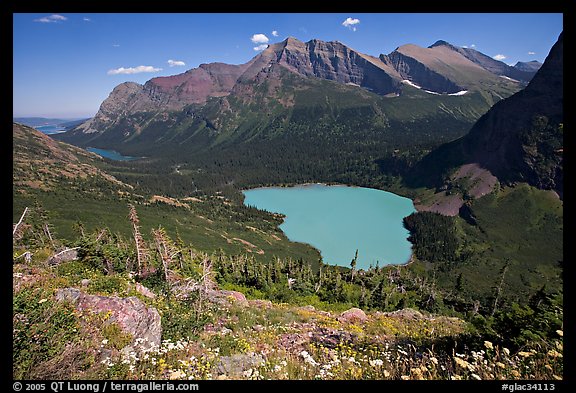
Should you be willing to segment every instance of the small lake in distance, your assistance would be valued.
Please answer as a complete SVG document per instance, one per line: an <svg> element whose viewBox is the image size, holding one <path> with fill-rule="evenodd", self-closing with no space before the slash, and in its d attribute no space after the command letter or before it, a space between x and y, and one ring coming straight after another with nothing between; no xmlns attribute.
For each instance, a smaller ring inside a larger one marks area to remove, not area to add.
<svg viewBox="0 0 576 393"><path fill-rule="evenodd" d="M35 129L47 135L57 134L60 133L65 132L65 128L57 125L44 125L42 126L36 126Z"/></svg>
<svg viewBox="0 0 576 393"><path fill-rule="evenodd" d="M101 156L112 160L121 161L126 161L135 160L140 158L142 157L138 157L124 156L117 152L113 150L100 149L96 148L88 147L86 150L97 154Z"/></svg>
<svg viewBox="0 0 576 393"><path fill-rule="evenodd" d="M369 188L313 184L293 187L278 187L260 188L242 191L246 198L243 204L272 212L284 214L286 218L280 228L291 241L308 243L320 251L324 263L349 267L358 248L357 269L368 269L370 265L375 266L377 261L380 266L391 264L403 264L409 261L411 254L411 244L407 239L409 232L403 227L403 218L416 211L411 200L388 192Z"/></svg>

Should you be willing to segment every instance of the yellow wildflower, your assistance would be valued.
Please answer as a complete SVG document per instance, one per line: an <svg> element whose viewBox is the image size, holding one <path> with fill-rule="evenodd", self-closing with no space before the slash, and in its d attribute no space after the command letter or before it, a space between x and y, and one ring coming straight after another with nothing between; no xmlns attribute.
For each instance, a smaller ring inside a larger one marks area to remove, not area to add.
<svg viewBox="0 0 576 393"><path fill-rule="evenodd" d="M530 356L534 354L530 352L521 351L517 353L519 354L517 355L519 355L525 358Z"/></svg>
<svg viewBox="0 0 576 393"><path fill-rule="evenodd" d="M492 350L493 348L493 344L489 341L484 341L484 346L488 349Z"/></svg>
<svg viewBox="0 0 576 393"><path fill-rule="evenodd" d="M496 366L503 369L507 367L503 364L504 363L499 362L496 362Z"/></svg>
<svg viewBox="0 0 576 393"><path fill-rule="evenodd" d="M563 337L563 331L561 330L557 330L556 332L559 336Z"/></svg>
<svg viewBox="0 0 576 393"><path fill-rule="evenodd" d="M553 358L559 357L563 357L563 355L555 350L551 350L549 351L548 352L548 356L555 357Z"/></svg>

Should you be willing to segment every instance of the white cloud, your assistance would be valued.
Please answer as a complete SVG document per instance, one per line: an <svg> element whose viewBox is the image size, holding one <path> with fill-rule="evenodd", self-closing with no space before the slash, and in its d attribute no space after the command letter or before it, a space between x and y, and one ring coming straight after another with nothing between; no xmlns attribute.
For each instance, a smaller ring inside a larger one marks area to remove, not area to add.
<svg viewBox="0 0 576 393"><path fill-rule="evenodd" d="M251 37L251 41L255 44L265 44L269 42L269 38L266 35L262 34L255 34Z"/></svg>
<svg viewBox="0 0 576 393"><path fill-rule="evenodd" d="M530 51L529 50L528 55L535 55L536 53L532 51Z"/></svg>
<svg viewBox="0 0 576 393"><path fill-rule="evenodd" d="M171 59L166 62L168 63L170 67L180 66L184 66L186 65L185 62L182 61L172 60Z"/></svg>
<svg viewBox="0 0 576 393"><path fill-rule="evenodd" d="M120 47L120 44L112 44L113 47Z"/></svg>
<svg viewBox="0 0 576 393"><path fill-rule="evenodd" d="M83 21L90 22L91 22L91 19L86 17L85 18L84 16Z"/></svg>
<svg viewBox="0 0 576 393"><path fill-rule="evenodd" d="M158 68L151 66L142 66L141 64L141 66L125 68L123 67L116 69L109 70L107 73L109 75L127 74L148 73L153 72L157 72L162 70L162 68Z"/></svg>
<svg viewBox="0 0 576 393"><path fill-rule="evenodd" d="M470 48L474 48L477 46L475 44L471 44L470 47Z"/></svg>
<svg viewBox="0 0 576 393"><path fill-rule="evenodd" d="M462 48L468 48L468 46L467 45L463 45Z"/></svg>
<svg viewBox="0 0 576 393"><path fill-rule="evenodd" d="M352 30L352 31L356 31L357 29L355 25L359 24L360 22L360 20L355 18L352 18L348 17L343 23L342 21L342 26L346 27Z"/></svg>
<svg viewBox="0 0 576 393"><path fill-rule="evenodd" d="M265 50L268 46L268 44L262 44L260 45L259 45L253 48L255 52L256 51L260 51Z"/></svg>
<svg viewBox="0 0 576 393"><path fill-rule="evenodd" d="M48 16L37 19L34 19L34 22L47 23L56 23L61 22L67 20L67 18L61 15L55 14Z"/></svg>
<svg viewBox="0 0 576 393"><path fill-rule="evenodd" d="M501 61L507 58L505 55L501 54L496 54L498 55L493 56L493 59L500 61Z"/></svg>
<svg viewBox="0 0 576 393"><path fill-rule="evenodd" d="M270 33L273 35L271 36L278 37L278 32L275 30L274 30Z"/></svg>

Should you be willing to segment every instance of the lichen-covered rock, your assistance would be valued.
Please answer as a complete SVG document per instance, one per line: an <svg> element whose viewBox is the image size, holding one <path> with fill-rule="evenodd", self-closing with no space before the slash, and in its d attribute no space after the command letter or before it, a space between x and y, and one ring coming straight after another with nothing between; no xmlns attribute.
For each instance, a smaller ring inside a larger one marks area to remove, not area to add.
<svg viewBox="0 0 576 393"><path fill-rule="evenodd" d="M239 378L249 378L255 369L261 366L266 362L264 358L261 354L251 353L246 354L236 354L229 356L221 357L218 364L218 372L232 379Z"/></svg>
<svg viewBox="0 0 576 393"><path fill-rule="evenodd" d="M146 306L142 301L135 297L122 298L113 296L102 296L86 294L74 288L59 289L56 293L56 299L59 301L68 301L74 304L78 310L90 311L96 313L111 313L110 318L107 319L106 323L115 323L124 331L132 335L133 339L132 344L140 343L136 348L145 350L154 347L160 346L162 329L160 316L158 312L155 308Z"/></svg>

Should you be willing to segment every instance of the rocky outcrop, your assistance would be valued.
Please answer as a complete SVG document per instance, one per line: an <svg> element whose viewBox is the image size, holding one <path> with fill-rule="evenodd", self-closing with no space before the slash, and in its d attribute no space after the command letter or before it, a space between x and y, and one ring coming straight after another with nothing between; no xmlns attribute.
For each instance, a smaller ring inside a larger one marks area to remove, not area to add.
<svg viewBox="0 0 576 393"><path fill-rule="evenodd" d="M160 316L156 308L148 307L141 301L135 297L122 298L113 296L106 296L88 295L74 288L57 289L56 296L57 301L67 301L72 303L78 310L89 311L95 313L110 313L110 318L107 319L105 323L116 323L123 331L132 335L133 340L133 344L140 343L138 347L144 350L160 346L162 330Z"/></svg>

